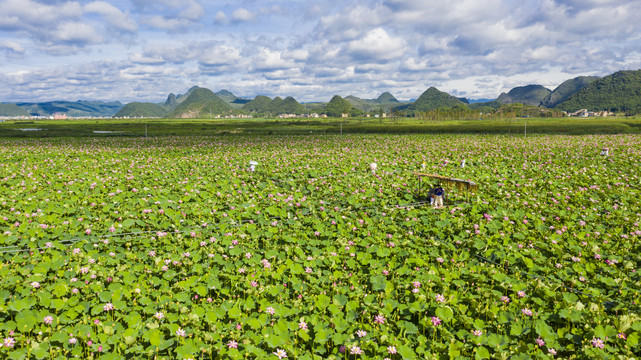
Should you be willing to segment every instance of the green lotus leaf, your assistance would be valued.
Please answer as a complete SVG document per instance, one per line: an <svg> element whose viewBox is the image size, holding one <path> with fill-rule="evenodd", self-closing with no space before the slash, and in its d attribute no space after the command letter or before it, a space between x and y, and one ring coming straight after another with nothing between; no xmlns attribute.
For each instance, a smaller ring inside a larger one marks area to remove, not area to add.
<svg viewBox="0 0 641 360"><path fill-rule="evenodd" d="M159 347L161 343L165 341L163 333L158 329L151 329L144 333L145 338L147 338L151 345L157 347Z"/></svg>
<svg viewBox="0 0 641 360"><path fill-rule="evenodd" d="M327 308L331 303L331 298L326 295L322 294L321 294L317 296L316 301L316 308L323 310Z"/></svg>
<svg viewBox="0 0 641 360"><path fill-rule="evenodd" d="M488 344L492 346L494 348L500 348L504 347L510 343L510 341L508 337L507 336L493 333L487 336L488 342Z"/></svg>
<svg viewBox="0 0 641 360"><path fill-rule="evenodd" d="M241 309L237 306L234 306L227 311L228 316L235 319L241 317L242 313Z"/></svg>
<svg viewBox="0 0 641 360"><path fill-rule="evenodd" d="M31 310L24 310L17 313L15 318L16 326L20 332L27 333L33 329L37 321L36 313Z"/></svg>
<svg viewBox="0 0 641 360"><path fill-rule="evenodd" d="M24 310L29 309L35 305L37 301L35 297L29 296L24 298L16 299L10 302L8 308L15 311L19 312Z"/></svg>
<svg viewBox="0 0 641 360"><path fill-rule="evenodd" d="M41 347L37 348L34 348L31 353L32 354L37 358L35 359L44 359L50 356L48 350L49 349L39 348Z"/></svg>
<svg viewBox="0 0 641 360"><path fill-rule="evenodd" d="M446 322L447 322L452 319L453 319L453 310L448 306L443 306L445 307L441 307L437 308L435 312L438 317L442 320Z"/></svg>
<svg viewBox="0 0 641 360"><path fill-rule="evenodd" d="M9 357L7 358L14 360L21 360L26 359L27 354L25 350L21 349L17 350L16 350L9 352Z"/></svg>
<svg viewBox="0 0 641 360"><path fill-rule="evenodd" d="M402 359L407 360L412 359L416 359L417 357L415 353L411 347L404 345L402 345L398 347L398 354L401 355Z"/></svg>
<svg viewBox="0 0 641 360"><path fill-rule="evenodd" d="M121 360L125 358L125 357L119 354L115 353L105 353L107 354L100 355L99 360Z"/></svg>
<svg viewBox="0 0 641 360"><path fill-rule="evenodd" d="M381 275L376 275L378 276L374 276L370 277L370 282L372 286L372 290L375 291L380 291L385 290L387 286L387 282L386 277Z"/></svg>

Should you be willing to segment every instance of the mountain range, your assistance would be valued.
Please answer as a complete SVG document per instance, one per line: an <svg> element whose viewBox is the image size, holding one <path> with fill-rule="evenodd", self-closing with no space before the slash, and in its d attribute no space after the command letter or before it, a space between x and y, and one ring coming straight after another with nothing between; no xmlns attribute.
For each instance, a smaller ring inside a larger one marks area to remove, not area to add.
<svg viewBox="0 0 641 360"><path fill-rule="evenodd" d="M240 98L227 90L221 90L215 93L208 89L195 86L191 88L184 94L170 93L164 103L132 102L125 105L118 101L112 102L90 101L53 101L37 103L22 102L10 103L0 103L0 116L10 117L27 116L40 116L47 117L57 113L72 117L156 117L179 118L200 118L235 115L251 115L257 117L277 116L283 114L324 113L331 116L340 116L346 113L353 116L365 113L374 113L395 112L408 115L443 108L478 109L496 109L512 104L519 104L570 112L585 109L592 111L606 110L631 114L641 113L641 70L625 70L601 78L594 76L582 76L567 80L553 90L534 84L516 87L492 100L478 101L455 97L431 86L415 100L408 102L400 102L388 91L373 99L362 99L352 95L343 98L337 95L328 102L300 103L293 97L289 96L284 99L279 97L271 98L259 94L253 99Z"/></svg>
<svg viewBox="0 0 641 360"><path fill-rule="evenodd" d="M64 114L70 117L111 117L123 107L122 103L118 101L111 102L93 101L88 101L80 100L75 102L67 101L54 101L34 103L28 102L6 103L0 103L0 116L41 116L46 117L51 116L57 113Z"/></svg>

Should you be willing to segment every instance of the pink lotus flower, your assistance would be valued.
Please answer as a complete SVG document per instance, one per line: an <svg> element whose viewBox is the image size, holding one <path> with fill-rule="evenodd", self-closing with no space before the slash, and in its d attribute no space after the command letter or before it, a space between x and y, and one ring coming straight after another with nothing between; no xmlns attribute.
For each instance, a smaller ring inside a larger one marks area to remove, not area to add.
<svg viewBox="0 0 641 360"><path fill-rule="evenodd" d="M275 352L272 353L277 356L280 359L287 358L287 354L285 350L279 349L277 348Z"/></svg>
<svg viewBox="0 0 641 360"><path fill-rule="evenodd" d="M530 310L526 308L524 308L521 310L524 315L528 316L532 316L533 314L534 313Z"/></svg>
<svg viewBox="0 0 641 360"><path fill-rule="evenodd" d="M5 347L12 348L15 344L15 339L12 337L8 337L4 339L4 343L3 343Z"/></svg>
<svg viewBox="0 0 641 360"><path fill-rule="evenodd" d="M602 349L604 349L605 345L604 341L602 339L598 338L593 338L591 342L591 344L595 347Z"/></svg>
<svg viewBox="0 0 641 360"><path fill-rule="evenodd" d="M274 315L275 313L275 309L272 307L267 307L265 310L265 312L271 315Z"/></svg>

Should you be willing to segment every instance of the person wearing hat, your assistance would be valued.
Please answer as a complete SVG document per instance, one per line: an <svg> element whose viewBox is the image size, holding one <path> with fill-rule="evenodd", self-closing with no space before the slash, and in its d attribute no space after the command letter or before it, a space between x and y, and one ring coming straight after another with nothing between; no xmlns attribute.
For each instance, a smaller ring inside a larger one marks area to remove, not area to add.
<svg viewBox="0 0 641 360"><path fill-rule="evenodd" d="M444 189L439 185L436 186L429 191L428 195L430 199L430 204L438 208L443 206Z"/></svg>

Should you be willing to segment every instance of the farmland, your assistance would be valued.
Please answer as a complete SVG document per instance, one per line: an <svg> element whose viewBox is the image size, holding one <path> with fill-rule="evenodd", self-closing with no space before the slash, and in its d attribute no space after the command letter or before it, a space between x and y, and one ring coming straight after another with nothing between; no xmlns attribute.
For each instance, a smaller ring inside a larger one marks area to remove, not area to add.
<svg viewBox="0 0 641 360"><path fill-rule="evenodd" d="M0 329L1 359L154 359L369 359L462 358L633 358L640 352L639 275L641 222L640 185L641 136L634 135L529 136L440 134L396 135L388 134L306 135L233 135L228 136L94 137L15 138L0 141ZM448 191L450 205L439 210L425 205L414 175L425 162L425 172L475 181L480 185L476 192ZM249 160L258 162L255 172L249 171ZM371 162L378 164L375 175L368 169ZM609 148L609 157L598 155L602 148Z"/></svg>

